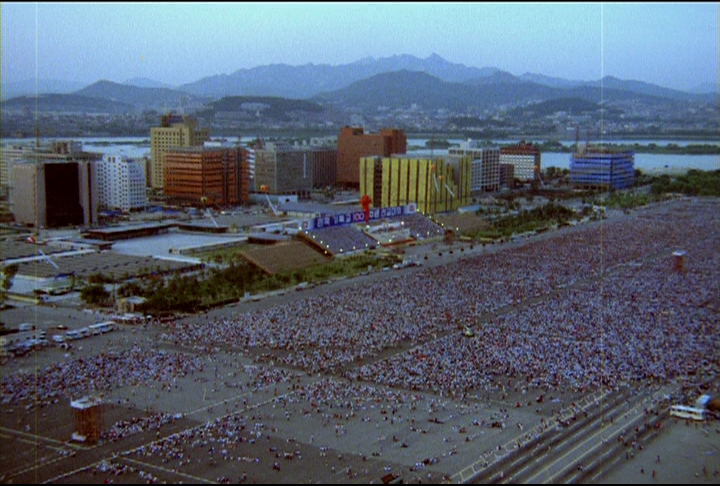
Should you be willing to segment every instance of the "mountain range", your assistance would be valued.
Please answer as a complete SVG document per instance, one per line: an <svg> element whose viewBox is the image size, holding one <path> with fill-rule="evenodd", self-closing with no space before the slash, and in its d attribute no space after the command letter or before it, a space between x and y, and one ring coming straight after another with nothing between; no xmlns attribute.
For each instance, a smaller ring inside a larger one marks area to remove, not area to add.
<svg viewBox="0 0 720 486"><path fill-rule="evenodd" d="M424 59L409 55L400 55L377 59L369 57L340 66L307 64L298 66L276 64L238 70L228 75L211 76L173 88L168 85L145 78L133 78L121 84L103 80L65 94L41 95L37 100L38 110L62 111L63 98L67 101L69 111L77 111L87 99L105 100L105 106L92 101L93 110L106 109L112 112L179 109L199 109L214 100L231 96L301 99L324 104L352 106L374 109L380 105L392 108L420 105L424 108L460 110L472 105L486 110L503 105L519 106L524 104L562 98L576 98L595 102L628 99L718 103L718 93L695 94L671 89L644 82L607 77L596 81L576 81L530 73L516 76L495 68L478 68L450 62L434 54ZM16 86L4 85L2 109L32 108L34 96L9 98ZM42 92L40 85L49 87L48 83L32 82L32 92ZM65 83L66 90L72 85Z"/></svg>

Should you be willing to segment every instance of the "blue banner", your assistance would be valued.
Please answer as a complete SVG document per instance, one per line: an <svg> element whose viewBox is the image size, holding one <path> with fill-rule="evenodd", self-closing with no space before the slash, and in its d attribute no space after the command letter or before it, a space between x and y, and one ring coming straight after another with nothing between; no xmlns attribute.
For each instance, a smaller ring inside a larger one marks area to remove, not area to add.
<svg viewBox="0 0 720 486"><path fill-rule="evenodd" d="M322 217L314 218L307 221L307 228L305 224L303 229L317 229L354 224L365 223L365 214L363 210L338 214ZM369 220L372 221L412 214L416 213L417 208L415 204L410 204L405 206L390 207L384 208L371 208L369 211Z"/></svg>

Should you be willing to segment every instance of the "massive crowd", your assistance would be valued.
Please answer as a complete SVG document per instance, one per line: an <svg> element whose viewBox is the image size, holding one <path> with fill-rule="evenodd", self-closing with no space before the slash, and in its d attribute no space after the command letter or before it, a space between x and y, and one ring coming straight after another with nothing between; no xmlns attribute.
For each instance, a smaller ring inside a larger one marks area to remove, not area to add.
<svg viewBox="0 0 720 486"><path fill-rule="evenodd" d="M171 387L173 378L203 371L203 359L183 353L170 353L136 345L132 349L118 352L106 352L56 363L36 372L21 372L4 376L0 382L0 390L2 394L2 404L29 402L28 406L38 405L43 406L65 400L75 400L90 394L105 392L124 386L144 386L153 382Z"/></svg>
<svg viewBox="0 0 720 486"><path fill-rule="evenodd" d="M533 392L532 397L557 391L613 389L638 380L663 381L685 377L719 365L720 333L720 253L717 245L720 222L719 204L676 201L661 210L618 223L609 222L545 237L522 245L465 257L446 265L422 268L409 275L398 273L364 287L357 285L262 310L232 315L227 308L223 317L200 316L193 319L163 324L161 342L196 349L202 358L189 353L159 351L156 346L136 346L128 351L110 352L68 360L36 372L2 376L0 383L3 404L47 404L122 387L155 385L170 388L174 378L200 373L216 360L215 379L227 386L253 391L284 382L292 392L274 398L271 415L247 408L151 443L126 454L136 457L156 457L170 469L192 471L200 464L234 463L237 471L284 468L289 460L296 464L312 452L305 444L317 444L322 458L330 449L313 436L280 441L274 428L282 418L298 413L343 439L346 424L357 419L382 427L380 420L406 420L410 431L423 434L423 427L408 420L419 413L430 418L448 405L447 396L461 397L477 392ZM148 418L117 422L107 438L119 438L167 423L177 417L162 413ZM207 350L222 349L247 353L259 363L251 366L219 360ZM673 271L673 250L687 250L686 271ZM301 387L302 374L334 373ZM509 417L486 417L488 423L504 423ZM468 325L476 335L468 337L460 331ZM243 471L237 481L248 480Z"/></svg>
<svg viewBox="0 0 720 486"><path fill-rule="evenodd" d="M399 274L368 286L347 289L260 311L175 327L166 334L167 339L181 345L230 345L255 352L258 361L281 363L311 372L341 371L350 364L362 365L345 376L417 389L465 391L478 387L493 390L496 376L522 377L530 386L581 389L600 385L615 386L626 381L647 378L667 379L691 372L718 349L717 314L720 292L716 235L708 232L718 226L713 204L699 204L663 215L639 215L633 222L609 223L536 241L500 252L462 259L452 264L417 271L410 280ZM672 250L687 249L689 267L685 273L673 272ZM368 363L384 351L411 343L420 346L382 362ZM455 331L466 324L477 328L474 340L462 337Z"/></svg>
<svg viewBox="0 0 720 486"><path fill-rule="evenodd" d="M720 307L719 255L716 249L718 221L714 203L674 202L688 206L657 214L639 215L631 222L609 223L560 235L414 272L412 280L399 273L365 287L357 286L267 309L235 316L168 324L162 338L173 343L207 349L226 346L247 351L260 362L286 365L309 372L346 372L345 376L416 389L464 392L476 388L493 390L502 376L525 380L528 386L584 388L602 385L615 386L625 381L647 378L667 379L693 372L713 361L719 347L717 314ZM41 403L154 380L161 381L203 369L201 360L188 355L137 349L115 353L103 353L55 364L36 374L6 375L1 382L3 404L36 397ZM671 251L679 248L687 250L687 271L673 272ZM385 360L377 361L383 351L403 349L418 346ZM469 339L456 332L465 325L475 327L476 337Z"/></svg>

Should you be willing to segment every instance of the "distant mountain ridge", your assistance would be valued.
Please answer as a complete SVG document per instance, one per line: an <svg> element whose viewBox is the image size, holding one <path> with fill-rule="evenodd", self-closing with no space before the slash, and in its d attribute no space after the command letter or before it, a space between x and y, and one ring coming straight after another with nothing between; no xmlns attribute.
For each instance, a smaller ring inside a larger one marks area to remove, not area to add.
<svg viewBox="0 0 720 486"><path fill-rule="evenodd" d="M129 104L118 101L80 95L74 94L55 94L51 93L37 96L22 96L2 101L2 107L3 111L22 111L27 113L40 112L99 114L103 113L120 114L134 111L135 108Z"/></svg>
<svg viewBox="0 0 720 486"><path fill-rule="evenodd" d="M378 59L372 58L365 58L349 64L335 66L307 64L299 66L291 66L284 64L276 64L238 70L228 75L209 76L198 81L180 86L179 89L200 96L275 96L288 98L305 99L310 98L318 94L343 88L354 82L371 77L377 74L402 70L422 71L447 81L459 82L490 75L499 70L492 68L476 68L450 62L433 53L429 58L422 59L409 55L401 55Z"/></svg>
<svg viewBox="0 0 720 486"><path fill-rule="evenodd" d="M52 79L30 79L11 83L2 82L2 99L4 100L20 96L53 93L71 93L84 87L87 83Z"/></svg>
<svg viewBox="0 0 720 486"><path fill-rule="evenodd" d="M299 66L276 64L238 70L228 75L210 76L174 89L148 78L133 78L122 84L102 80L68 94L55 93L40 98L39 108L49 107L62 108L62 97L68 97L65 103L70 111L82 109L82 102L88 102L88 110L97 110L101 105L114 113L126 106L129 111L150 110L204 110L212 100L230 97L272 97L365 107L421 105L426 108L447 109L461 111L469 106L483 107L514 106L562 98L576 98L598 103L604 99L624 100L628 99L665 100L718 103L718 93L692 94L638 81L622 80L609 76L597 81L575 81L529 73L519 76L494 68L475 68L447 61L436 53L424 59L409 55L399 55L376 59L371 57L340 66L306 64ZM3 109L29 105L28 101L3 98ZM92 99L106 100L113 103L102 105Z"/></svg>
<svg viewBox="0 0 720 486"><path fill-rule="evenodd" d="M184 105L200 105L210 100L180 91L166 88L140 87L101 80L76 92L75 95L104 99L121 102L135 107L139 109L156 109L161 110Z"/></svg>
<svg viewBox="0 0 720 486"><path fill-rule="evenodd" d="M137 77L126 80L121 84L139 87L144 88L157 88L176 89L176 86L165 83L160 82L149 78L143 77Z"/></svg>
<svg viewBox="0 0 720 486"><path fill-rule="evenodd" d="M380 74L354 83L343 89L319 95L312 100L371 111L381 105L391 108L409 108L415 105L431 110L444 109L461 112L469 108L488 109L500 106L514 106L556 99L575 98L595 103L603 101L642 100L650 102L661 100L658 96L635 93L624 90L591 86L579 86L571 88L556 88L521 80L506 73L496 73L483 80L461 83L446 82L426 73L411 71L400 71Z"/></svg>

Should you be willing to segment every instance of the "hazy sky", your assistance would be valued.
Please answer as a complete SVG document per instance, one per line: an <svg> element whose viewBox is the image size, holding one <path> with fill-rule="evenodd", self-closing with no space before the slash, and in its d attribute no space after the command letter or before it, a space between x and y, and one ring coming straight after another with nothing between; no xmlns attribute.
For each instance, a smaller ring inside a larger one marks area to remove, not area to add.
<svg viewBox="0 0 720 486"><path fill-rule="evenodd" d="M241 3L235 4L141 3L109 4L85 3L2 3L2 81L8 83L37 78L89 82L105 79L118 82L137 77L145 77L173 85L195 81L203 77L268 64L346 64L368 56L381 57L407 53L423 58L435 53L452 62L478 67L495 67L518 75L529 72L578 80L596 80L606 75L649 82L678 89L690 89L703 84L719 85L719 4L546 3L515 4L471 3L438 4L418 3Z"/></svg>

